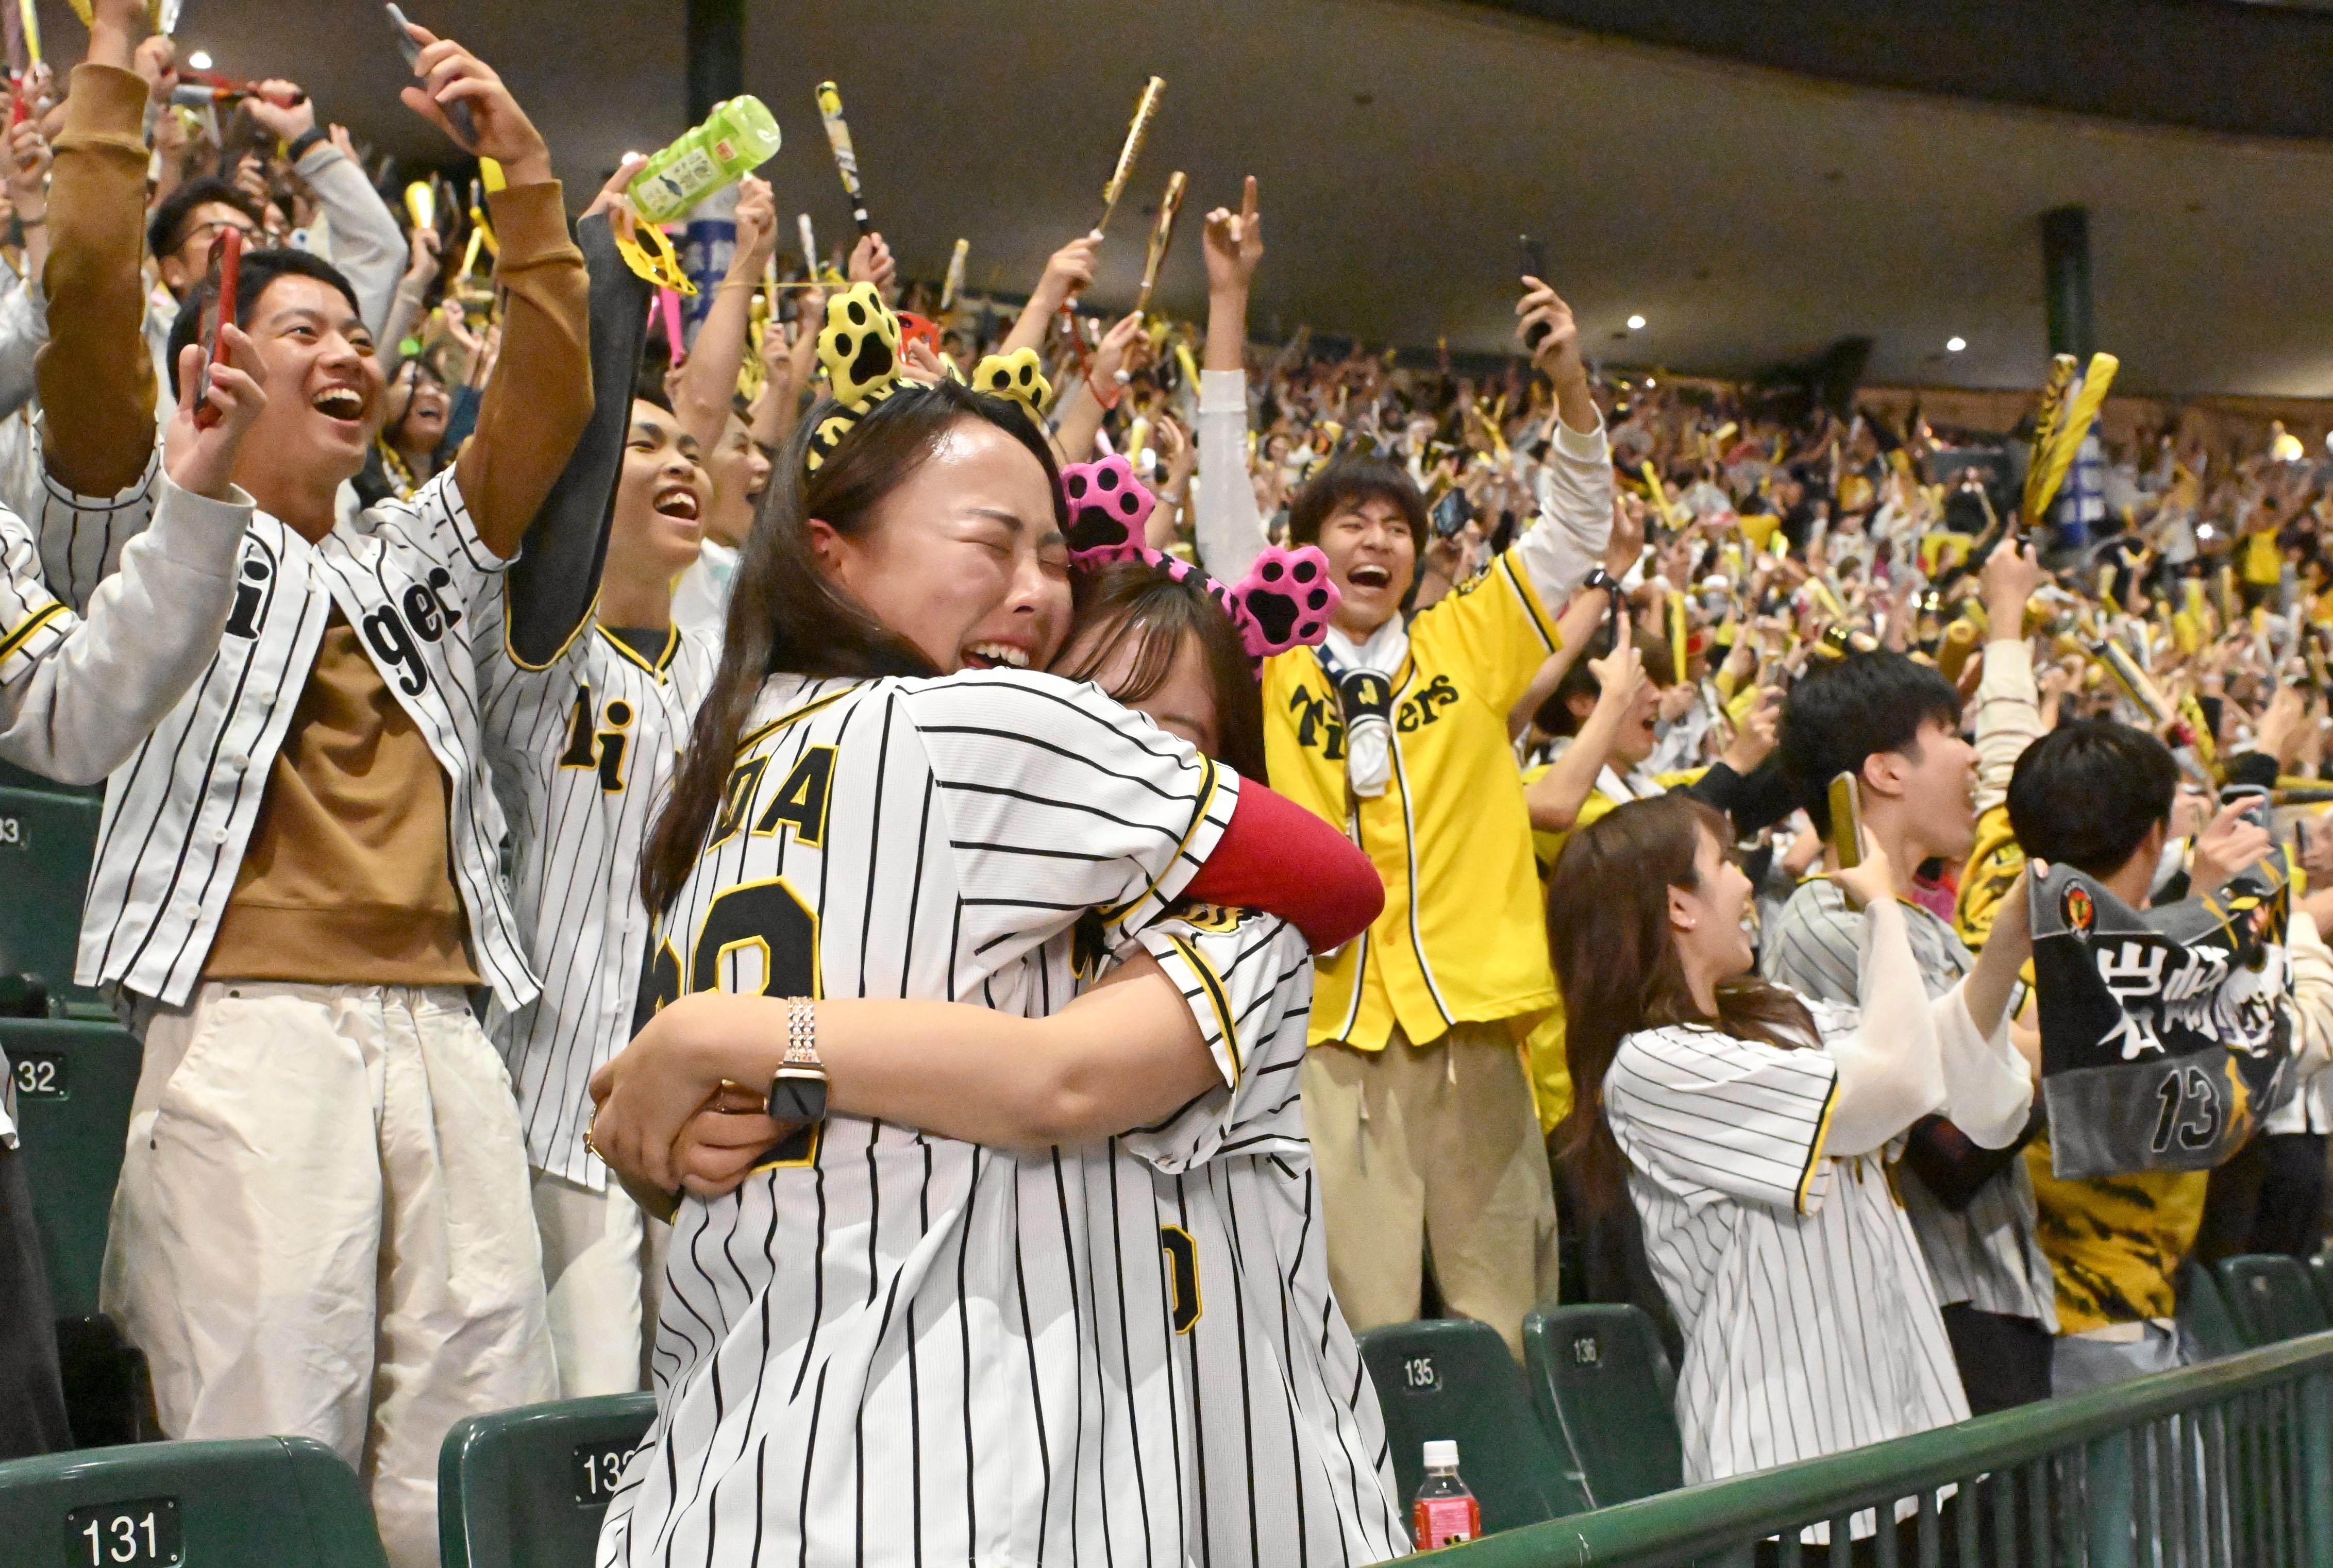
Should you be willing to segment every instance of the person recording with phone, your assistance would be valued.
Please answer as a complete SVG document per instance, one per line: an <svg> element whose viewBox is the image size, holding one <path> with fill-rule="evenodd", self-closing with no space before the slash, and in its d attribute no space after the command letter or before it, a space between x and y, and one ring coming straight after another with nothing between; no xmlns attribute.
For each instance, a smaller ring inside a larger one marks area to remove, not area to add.
<svg viewBox="0 0 2333 1568"><path fill-rule="evenodd" d="M1856 938L1847 995L1818 999L1758 976L1745 923L1752 884L1732 856L1726 819L1686 795L1625 803L1572 836L1557 864L1547 904L1553 956L1570 1021L1566 1046L1579 1104L1564 1153L1585 1225L1632 1215L1641 1227L1642 1257L1685 1340L1675 1399L1688 1486L1948 1424L1969 1415L1928 1267L1886 1168L1886 1149L1920 1117L1946 1114L1983 1147L2014 1143L2034 1093L2030 1066L2009 1043L2005 1010L2030 946L2021 900L2003 915L1984 957L1935 997L1924 978L1886 837L1869 835L1859 865L1825 875ZM1858 1536L1885 1526L1865 1515L1852 1526Z"/></svg>

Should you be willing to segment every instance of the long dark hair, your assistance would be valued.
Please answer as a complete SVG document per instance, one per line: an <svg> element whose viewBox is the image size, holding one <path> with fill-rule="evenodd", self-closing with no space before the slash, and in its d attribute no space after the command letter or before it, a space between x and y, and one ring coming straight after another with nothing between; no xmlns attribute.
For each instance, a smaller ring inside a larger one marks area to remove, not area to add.
<svg viewBox="0 0 2333 1568"><path fill-rule="evenodd" d="M1092 680L1129 638L1138 639L1128 679L1109 695L1129 707L1153 693L1167 679L1186 636L1196 637L1206 663L1215 703L1217 759L1256 783L1266 780L1261 698L1254 670L1238 630L1218 603L1193 578L1177 578L1142 562L1118 562L1072 575L1074 615L1064 645L1074 645L1090 628L1107 628L1091 651L1074 666L1057 665L1054 672L1070 680Z"/></svg>
<svg viewBox="0 0 2333 1568"><path fill-rule="evenodd" d="M1551 951L1563 999L1567 1056L1574 1099L1571 1114L1557 1135L1570 1191L1590 1210L1583 1219L1612 1219L1628 1212L1623 1158L1603 1111L1603 1082L1623 1037L1638 1029L1696 1023L1733 1036L1789 1048L1815 1046L1819 1038L1805 1006L1794 994L1750 973L1718 985L1714 1017L1701 1012L1687 982L1669 924L1667 892L1697 887L1696 854L1704 832L1724 846L1733 835L1726 817L1696 798L1679 793L1622 805L1568 838L1550 881L1548 919Z"/></svg>
<svg viewBox="0 0 2333 1568"><path fill-rule="evenodd" d="M767 675L781 673L838 678L933 675L935 667L909 639L882 623L837 586L821 568L808 539L807 522L817 518L848 539L866 537L879 502L921 468L947 430L966 419L992 425L1021 444L1043 465L1059 527L1067 532L1067 511L1051 447L1018 404L946 381L904 386L870 409L813 473L803 466L810 436L839 406L823 400L802 416L767 486L735 575L720 667L698 711L686 755L642 856L641 886L648 908L659 911L680 888L715 817L738 740Z"/></svg>

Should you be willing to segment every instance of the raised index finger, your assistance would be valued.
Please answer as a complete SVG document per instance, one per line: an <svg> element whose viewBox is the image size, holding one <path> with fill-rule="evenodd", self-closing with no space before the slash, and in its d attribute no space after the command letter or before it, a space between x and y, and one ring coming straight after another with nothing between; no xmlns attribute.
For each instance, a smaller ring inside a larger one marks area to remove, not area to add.
<svg viewBox="0 0 2333 1568"><path fill-rule="evenodd" d="M1243 183L1242 214L1243 218L1253 219L1258 213L1258 183L1254 176L1251 175L1246 177Z"/></svg>

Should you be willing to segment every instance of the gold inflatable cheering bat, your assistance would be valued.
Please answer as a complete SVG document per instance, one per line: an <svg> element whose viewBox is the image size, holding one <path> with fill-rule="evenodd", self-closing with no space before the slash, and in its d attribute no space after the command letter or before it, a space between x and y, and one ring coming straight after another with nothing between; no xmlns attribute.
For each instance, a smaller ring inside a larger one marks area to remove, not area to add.
<svg viewBox="0 0 2333 1568"><path fill-rule="evenodd" d="M861 235L874 232L864 199L852 142L836 83L830 81L819 83L814 94L842 185L852 206L852 215Z"/></svg>
<svg viewBox="0 0 2333 1568"><path fill-rule="evenodd" d="M2084 373L2079 390L2071 397L2049 430L2046 446L2037 445L2035 464L2030 468L2021 514L2026 527L2037 526L2056 495L2094 421L2118 369L2118 361L2113 355L2095 353Z"/></svg>
<svg viewBox="0 0 2333 1568"><path fill-rule="evenodd" d="M1171 174L1161 200L1157 221L1149 238L1144 274L1135 308L1138 313L1147 311L1163 263L1170 245L1176 223L1186 190L1186 177L1184 171L1176 170Z"/></svg>
<svg viewBox="0 0 2333 1568"><path fill-rule="evenodd" d="M1129 178L1157 113L1164 85L1163 77L1149 77L1139 100L1116 165L1103 193L1104 210L1093 228L1096 234L1105 231Z"/></svg>
<svg viewBox="0 0 2333 1568"><path fill-rule="evenodd" d="M2119 643L2110 636L2101 640L2092 651L2094 656L2106 669L2127 696L2146 714L2151 722L2159 729L2170 725L2177 716L2146 671Z"/></svg>
<svg viewBox="0 0 2333 1568"><path fill-rule="evenodd" d="M2064 416L2066 400L2079 364L2075 355L2059 353L2052 358L2050 375L2040 394L2031 444L2027 476L2021 502L2021 513L2030 518L2037 510L2033 505L2054 436Z"/></svg>

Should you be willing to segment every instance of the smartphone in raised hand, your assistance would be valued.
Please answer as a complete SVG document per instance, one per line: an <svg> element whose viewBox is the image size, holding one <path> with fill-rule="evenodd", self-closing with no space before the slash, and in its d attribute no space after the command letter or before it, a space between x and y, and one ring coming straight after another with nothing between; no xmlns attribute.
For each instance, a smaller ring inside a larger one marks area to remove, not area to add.
<svg viewBox="0 0 2333 1568"><path fill-rule="evenodd" d="M207 428L219 422L220 413L206 401L212 369L218 360L224 328L236 324L236 301L243 234L238 227L221 228L212 244L217 276L217 301L213 326L206 341L195 417L197 427Z"/></svg>
<svg viewBox="0 0 2333 1568"><path fill-rule="evenodd" d="M1833 778L1828 790L1830 822L1830 840L1839 869L1853 869L1862 859L1858 779L1853 772L1842 771Z"/></svg>
<svg viewBox="0 0 2333 1568"><path fill-rule="evenodd" d="M408 28L412 25L399 6L391 0L385 8L403 58L409 68L418 65L422 47L411 35ZM475 122L468 104L457 101L441 106L466 149L475 149L477 139Z"/></svg>
<svg viewBox="0 0 2333 1568"><path fill-rule="evenodd" d="M1529 234L1519 235L1520 275L1545 281L1546 266L1543 244ZM1534 349L1551 329L1545 322L1535 322L1526 331L1525 338L1527 349Z"/></svg>

